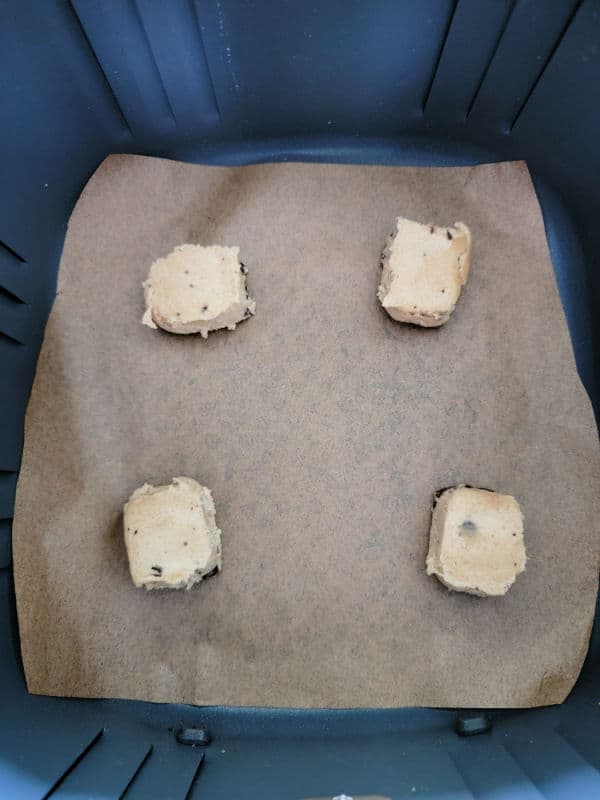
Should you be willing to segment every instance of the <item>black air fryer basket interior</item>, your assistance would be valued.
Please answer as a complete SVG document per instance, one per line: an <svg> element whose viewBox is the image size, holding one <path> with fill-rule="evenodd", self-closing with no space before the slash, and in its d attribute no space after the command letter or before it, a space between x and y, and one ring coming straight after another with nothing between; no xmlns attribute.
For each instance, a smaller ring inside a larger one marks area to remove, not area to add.
<svg viewBox="0 0 600 800"><path fill-rule="evenodd" d="M55 292L58 265L69 215L86 181L107 154L126 151L219 165L284 160L434 165L465 164L525 158L534 177L580 373L598 414L600 397L597 364L600 325L600 0L70 0L4 0L0 13L0 601L2 646L0 650L0 796L8 800L47 797L236 800L246 798L273 800L380 794L389 797L582 800L600 797L600 637L597 623L583 673L568 701L558 708L492 713L488 720L474 712L415 709L335 712L208 708L115 701L82 701L28 696L22 675L11 569L11 520L22 445L24 414L45 324ZM478 736L460 737L454 728L458 724Z"/></svg>

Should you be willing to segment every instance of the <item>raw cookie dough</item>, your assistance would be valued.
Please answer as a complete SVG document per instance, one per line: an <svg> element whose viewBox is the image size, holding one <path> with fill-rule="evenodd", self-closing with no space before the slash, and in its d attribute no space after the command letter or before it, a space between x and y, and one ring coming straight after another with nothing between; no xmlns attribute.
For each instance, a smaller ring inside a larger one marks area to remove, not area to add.
<svg viewBox="0 0 600 800"><path fill-rule="evenodd" d="M393 319L428 327L440 326L446 322L454 309L469 273L471 257L471 232L464 223L458 222L452 227L441 227L430 224L426 225L399 217L395 233L390 236L382 255L382 274L378 297L384 309Z"/></svg>
<svg viewBox="0 0 600 800"><path fill-rule="evenodd" d="M434 498L429 548L426 564L427 575L435 574L440 581L450 589L480 596L503 596L514 582L517 575L525 570L526 556L523 535L523 517L517 500L512 496L464 486L438 491Z"/></svg>
<svg viewBox="0 0 600 800"><path fill-rule="evenodd" d="M189 477L174 477L170 485L154 486L146 484L134 491L124 508L124 534L131 576L136 587L187 589L220 570L222 565L220 531L215 522L215 507L210 490Z"/></svg>
<svg viewBox="0 0 600 800"><path fill-rule="evenodd" d="M210 331L225 328L233 331L237 324L255 313L255 301L249 297L246 285L247 270L239 260L239 247L205 246L185 244L175 248L166 258L160 258L151 265L149 276L143 283L146 308L142 322L152 328L160 327L169 332L183 334L200 333L205 339Z"/></svg>

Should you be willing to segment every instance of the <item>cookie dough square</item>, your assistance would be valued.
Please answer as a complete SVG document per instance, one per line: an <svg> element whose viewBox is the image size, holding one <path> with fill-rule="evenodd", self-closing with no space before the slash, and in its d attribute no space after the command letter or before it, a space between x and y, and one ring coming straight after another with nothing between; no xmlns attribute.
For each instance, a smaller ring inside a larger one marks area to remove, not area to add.
<svg viewBox="0 0 600 800"><path fill-rule="evenodd" d="M219 571L222 565L220 531L215 522L215 507L210 490L191 478L179 477L173 479L171 484L158 486L146 484L134 491L124 508L124 534L131 577L135 586L150 589L189 589L195 584Z"/></svg>
<svg viewBox="0 0 600 800"><path fill-rule="evenodd" d="M423 224L398 217L395 232L390 236L382 255L382 274L378 297L385 311L395 320L427 327L440 326L448 320L455 307L469 274L471 259L471 232L464 223L458 222L452 227L442 227L431 224Z"/></svg>
<svg viewBox="0 0 600 800"><path fill-rule="evenodd" d="M523 532L523 517L519 504L514 497L487 490L463 486L459 486L436 493L432 515L429 549L426 562L427 575L434 575L449 589L481 596L497 596L505 594L526 565L526 555Z"/></svg>
<svg viewBox="0 0 600 800"><path fill-rule="evenodd" d="M146 309L142 321L147 326L155 329L159 327L172 333L181 334L200 333L203 338L207 338L209 332L225 328L233 331L238 323L255 314L255 302L249 297L246 280L247 270L239 259L239 247L209 246L185 244L175 248L166 258L160 258L151 265L149 276L143 284Z"/></svg>

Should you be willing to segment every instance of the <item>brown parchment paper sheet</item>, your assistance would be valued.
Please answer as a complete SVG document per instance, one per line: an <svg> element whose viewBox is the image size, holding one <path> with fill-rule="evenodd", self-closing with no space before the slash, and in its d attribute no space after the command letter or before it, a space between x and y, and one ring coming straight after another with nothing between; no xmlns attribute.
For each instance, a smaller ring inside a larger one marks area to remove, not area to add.
<svg viewBox="0 0 600 800"><path fill-rule="evenodd" d="M291 164L214 168L133 156L113 156L103 163L87 186L71 218L60 270L58 295L48 324L28 413L14 529L14 563L22 649L28 685L33 693L196 703L303 707L426 706L518 707L560 702L573 686L586 651L596 596L598 571L599 466L597 436L590 404L580 383L548 253L543 223L527 169L523 163L440 169ZM223 534L224 572L190 592L144 592L130 582L122 533L122 505L142 482L163 483L178 475L192 476L212 489ZM462 482L516 495L525 515L528 567L504 599L483 599L451 593L424 571L433 490ZM184 242L239 245L258 312L234 332L177 337L142 326L142 283L152 261ZM445 224L463 220L473 229L474 253L471 277L451 321L441 329L424 330L391 321L376 302L380 253L397 215Z"/></svg>

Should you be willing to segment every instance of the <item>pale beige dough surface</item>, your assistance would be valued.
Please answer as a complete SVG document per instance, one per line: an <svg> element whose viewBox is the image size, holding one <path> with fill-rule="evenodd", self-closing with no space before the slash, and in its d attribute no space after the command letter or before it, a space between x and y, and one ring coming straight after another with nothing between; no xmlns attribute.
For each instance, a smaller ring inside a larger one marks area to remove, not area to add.
<svg viewBox="0 0 600 800"><path fill-rule="evenodd" d="M148 278L143 283L146 308L142 322L153 329L159 327L172 333L181 334L199 333L206 339L209 332L224 328L234 330L237 324L255 314L255 301L249 297L246 284L247 269L239 260L240 247L208 246L186 244L176 247L167 257L157 259L151 266Z"/></svg>
<svg viewBox="0 0 600 800"><path fill-rule="evenodd" d="M526 556L523 532L523 516L517 500L512 496L481 489L463 486L458 486L436 494L432 514L428 556L426 562L427 574L436 576L448 589L480 596L500 596L506 594L518 575L525 570Z"/></svg>
<svg viewBox="0 0 600 800"><path fill-rule="evenodd" d="M191 478L178 476L169 485L153 486L148 483L135 490L124 507L124 535L131 577L135 586L150 589L188 589L222 567L220 531L216 524L214 502L210 490Z"/></svg>
<svg viewBox="0 0 600 800"><path fill-rule="evenodd" d="M442 325L448 320L456 305L463 286L467 283L471 262L471 232L464 223L458 222L449 227L442 227L431 224L422 224L399 216L396 223L396 230L388 239L382 258L382 273L378 296L383 307L393 319L426 327L436 327ZM469 313L478 313L473 307Z"/></svg>

